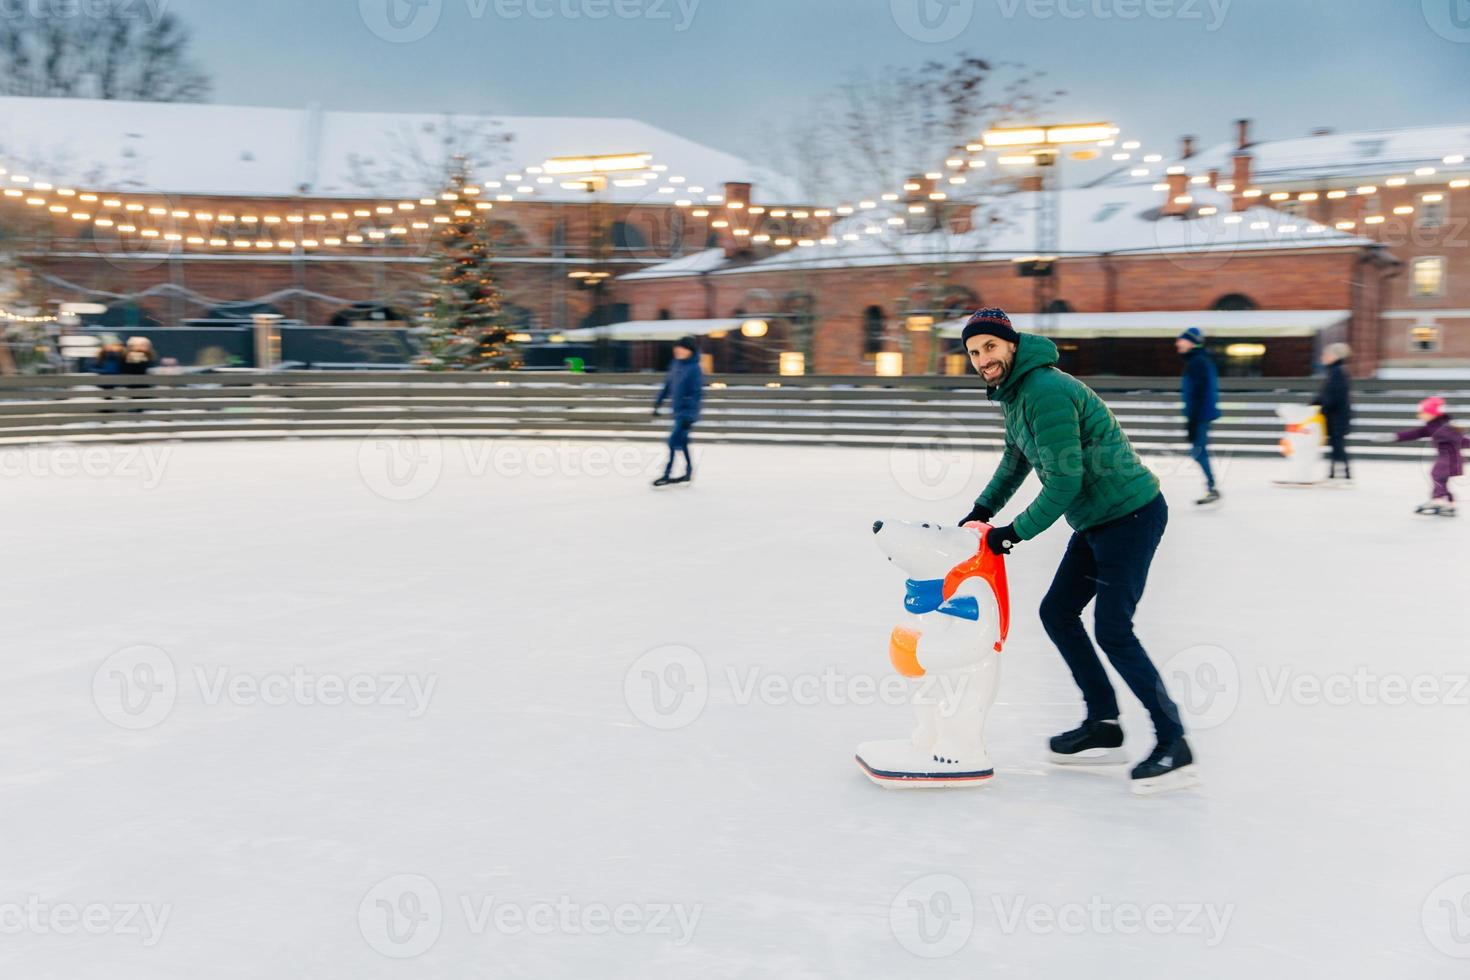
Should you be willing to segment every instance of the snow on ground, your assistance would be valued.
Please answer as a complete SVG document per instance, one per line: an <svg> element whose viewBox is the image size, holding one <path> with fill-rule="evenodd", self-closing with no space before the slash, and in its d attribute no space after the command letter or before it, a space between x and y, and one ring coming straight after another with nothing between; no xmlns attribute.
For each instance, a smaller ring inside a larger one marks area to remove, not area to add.
<svg viewBox="0 0 1470 980"><path fill-rule="evenodd" d="M1465 634L1470 520L1413 518L1428 467L1411 463L1360 464L1355 491L1273 489L1274 460L1224 460L1224 508L1195 513L1198 476L1176 458L1156 460L1173 513L1137 625L1189 714L1206 786L1190 794L1134 799L1121 775L1056 771L1044 763L1044 738L1080 719L1077 695L1034 614L1066 539L1056 527L1010 560L1015 614L990 733L998 776L981 789L899 794L870 786L851 761L858 741L906 733L909 710L871 696L886 677L886 633L901 616L902 583L868 538L874 518L955 520L987 477L995 456L827 448L705 447L695 486L652 492L659 447L541 442L363 441L14 450L0 454L10 518L0 678L0 932L3 975L41 978L450 977L1183 976L1463 977L1470 953L1469 690ZM1149 749L1145 719L1125 695L1130 752Z"/></svg>

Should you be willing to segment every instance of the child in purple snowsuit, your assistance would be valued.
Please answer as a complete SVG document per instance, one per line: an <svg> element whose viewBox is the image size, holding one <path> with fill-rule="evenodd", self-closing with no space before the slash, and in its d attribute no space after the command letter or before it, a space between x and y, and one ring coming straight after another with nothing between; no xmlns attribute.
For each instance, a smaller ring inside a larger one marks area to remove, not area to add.
<svg viewBox="0 0 1470 980"><path fill-rule="evenodd" d="M1460 449L1470 445L1470 438L1462 434L1445 412L1445 399L1438 397L1423 399L1418 407L1418 416L1423 425L1396 433L1393 441L1400 442L1429 438L1436 447L1437 457L1430 474L1433 486L1431 501L1416 508L1416 512L1447 516L1455 516L1454 498L1448 486L1448 479L1463 474L1464 467Z"/></svg>

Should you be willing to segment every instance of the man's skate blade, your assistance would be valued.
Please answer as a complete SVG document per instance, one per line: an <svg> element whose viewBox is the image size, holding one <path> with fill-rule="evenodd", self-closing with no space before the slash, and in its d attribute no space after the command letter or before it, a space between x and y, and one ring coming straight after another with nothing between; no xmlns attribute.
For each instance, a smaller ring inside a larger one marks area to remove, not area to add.
<svg viewBox="0 0 1470 980"><path fill-rule="evenodd" d="M1071 754L1049 752L1049 759L1054 765L1083 768L1087 767L1119 765L1128 762L1128 757L1122 748L1090 749Z"/></svg>
<svg viewBox="0 0 1470 980"><path fill-rule="evenodd" d="M1174 791L1197 787L1201 780L1196 766L1192 764L1152 778L1130 780L1130 791L1137 796L1152 796Z"/></svg>
<svg viewBox="0 0 1470 980"><path fill-rule="evenodd" d="M866 776L875 784L887 789L925 789L982 785L993 777L994 769L963 772L903 772L880 769L869 765L860 754L854 758Z"/></svg>

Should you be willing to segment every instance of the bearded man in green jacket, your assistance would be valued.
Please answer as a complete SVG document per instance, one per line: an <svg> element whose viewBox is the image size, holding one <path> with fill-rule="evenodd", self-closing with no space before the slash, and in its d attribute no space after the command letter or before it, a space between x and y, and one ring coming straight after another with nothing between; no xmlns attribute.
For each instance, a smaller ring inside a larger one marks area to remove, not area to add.
<svg viewBox="0 0 1470 980"><path fill-rule="evenodd" d="M1084 607L1095 598L1095 629L1098 645L1151 716L1157 738L1157 748L1131 771L1133 792L1147 794L1194 783L1196 772L1177 708L1133 630L1133 614L1144 590L1149 568L1167 523L1167 508L1156 477L1144 466L1111 411L1089 387L1057 368L1057 346L1042 336L1017 334L1003 310L986 308L972 315L961 334L970 361L987 385L989 397L1001 405L1005 419L1005 446L998 469L963 521L991 522L1033 470L1041 483L1041 494L1008 525L991 527L986 540L992 550L1006 555L1015 544L1034 538L1063 516L1074 532L1039 613L1042 623L1066 662L1084 698L1088 714L1081 726L1050 739L1052 760L1066 765L1121 762L1123 738L1115 692L1080 618Z"/></svg>

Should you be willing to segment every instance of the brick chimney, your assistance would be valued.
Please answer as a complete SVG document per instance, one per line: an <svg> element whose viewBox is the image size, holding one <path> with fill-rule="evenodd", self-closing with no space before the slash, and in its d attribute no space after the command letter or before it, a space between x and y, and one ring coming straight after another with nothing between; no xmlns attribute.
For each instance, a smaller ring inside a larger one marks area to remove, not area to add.
<svg viewBox="0 0 1470 980"><path fill-rule="evenodd" d="M1234 185L1232 196L1232 210L1238 212L1248 209L1250 205L1250 201L1242 195L1250 187L1252 176L1252 154L1244 150L1238 150L1232 157L1232 181Z"/></svg>
<svg viewBox="0 0 1470 980"><path fill-rule="evenodd" d="M1216 189L1218 187L1220 171L1216 168L1212 168L1207 171L1208 186L1212 189Z"/></svg>
<svg viewBox="0 0 1470 980"><path fill-rule="evenodd" d="M973 220L974 204L964 203L957 206L946 209L944 219L951 233L958 235L967 233L973 230Z"/></svg>
<svg viewBox="0 0 1470 980"><path fill-rule="evenodd" d="M929 195L937 190L937 181L922 174L910 176L906 181L904 200L905 204L930 204Z"/></svg>
<svg viewBox="0 0 1470 980"><path fill-rule="evenodd" d="M1162 210L1162 214L1174 216L1186 214L1189 210L1190 205L1176 202L1178 198L1188 194L1189 176L1183 172L1167 174L1166 180L1168 185L1167 198Z"/></svg>
<svg viewBox="0 0 1470 980"><path fill-rule="evenodd" d="M1252 144L1250 137L1251 119L1240 119L1235 122L1237 133L1237 150L1247 150Z"/></svg>
<svg viewBox="0 0 1470 980"><path fill-rule="evenodd" d="M1192 135L1186 135L1181 138L1180 159L1187 160L1195 155L1196 137Z"/></svg>
<svg viewBox="0 0 1470 980"><path fill-rule="evenodd" d="M752 184L745 182L725 182L724 187L725 207L723 211L713 210L711 215L718 215L729 223L727 227L714 229L717 233L720 246L727 258L748 247L749 238L734 236L735 227L748 227L750 219L748 213L751 200Z"/></svg>
<svg viewBox="0 0 1470 980"><path fill-rule="evenodd" d="M906 226L909 231L917 233L931 231L938 227L941 202L931 200L930 195L938 189L938 180L919 174L910 177L906 180L904 197ZM923 205L927 210L922 214L908 213L907 208L914 205Z"/></svg>

